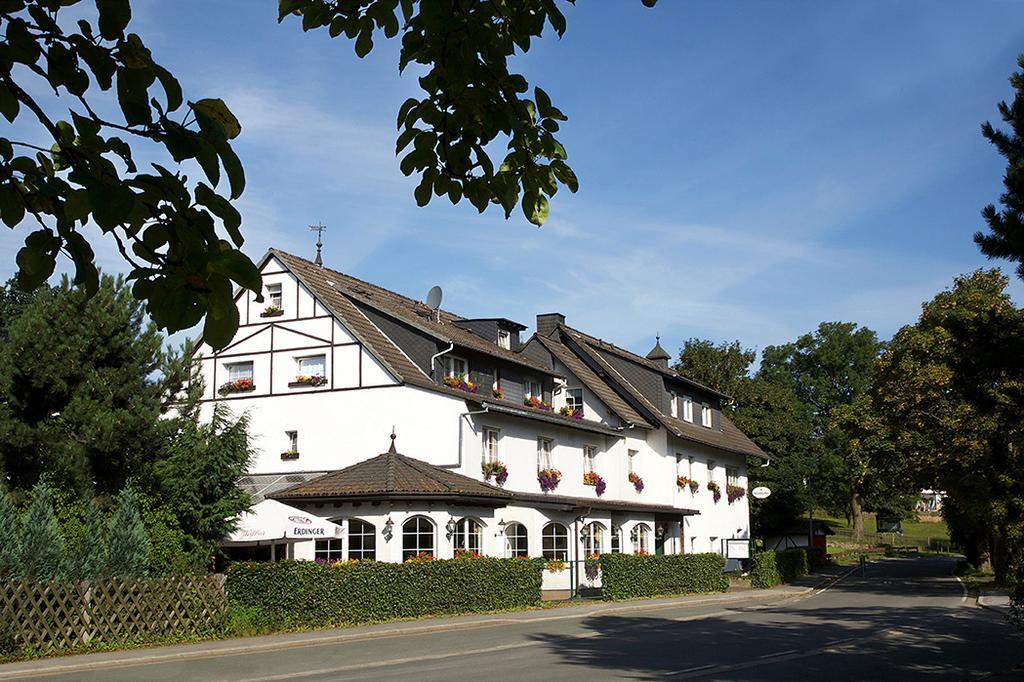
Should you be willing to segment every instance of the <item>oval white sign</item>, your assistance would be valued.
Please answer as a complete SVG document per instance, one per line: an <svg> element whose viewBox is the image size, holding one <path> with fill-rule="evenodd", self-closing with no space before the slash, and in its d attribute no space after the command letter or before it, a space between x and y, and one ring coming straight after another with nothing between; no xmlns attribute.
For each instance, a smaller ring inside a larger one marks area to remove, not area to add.
<svg viewBox="0 0 1024 682"><path fill-rule="evenodd" d="M754 488L751 492L752 496L757 499L764 499L770 496L771 491L768 487L764 486L759 486Z"/></svg>

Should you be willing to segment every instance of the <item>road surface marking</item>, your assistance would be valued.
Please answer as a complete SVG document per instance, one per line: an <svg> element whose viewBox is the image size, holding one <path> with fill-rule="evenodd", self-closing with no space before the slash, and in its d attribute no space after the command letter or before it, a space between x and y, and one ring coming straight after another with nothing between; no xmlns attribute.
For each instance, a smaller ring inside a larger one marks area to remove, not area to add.
<svg viewBox="0 0 1024 682"><path fill-rule="evenodd" d="M706 670L718 667L717 664L708 664L706 665L698 666L676 671L665 673L667 675L673 675L690 673L699 671Z"/></svg>
<svg viewBox="0 0 1024 682"><path fill-rule="evenodd" d="M962 590L962 595L961 600L960 598L961 603L965 603L967 599L968 595L968 591L965 584L959 576L956 576L956 579L959 583Z"/></svg>
<svg viewBox="0 0 1024 682"><path fill-rule="evenodd" d="M769 654L763 655L758 658L762 659L767 659L776 657L783 656L795 653L798 653L798 650L788 650L780 652Z"/></svg>

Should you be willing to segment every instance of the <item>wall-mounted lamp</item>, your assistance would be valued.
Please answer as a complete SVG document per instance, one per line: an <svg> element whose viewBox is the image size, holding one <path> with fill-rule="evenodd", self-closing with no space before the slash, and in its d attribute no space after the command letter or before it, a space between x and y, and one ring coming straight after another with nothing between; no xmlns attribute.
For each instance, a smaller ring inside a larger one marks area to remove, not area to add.
<svg viewBox="0 0 1024 682"><path fill-rule="evenodd" d="M390 516L388 516L384 525L383 534L385 541L390 541L392 537L394 523Z"/></svg>
<svg viewBox="0 0 1024 682"><path fill-rule="evenodd" d="M456 519L451 515L446 525L447 537L450 539L454 533L456 528Z"/></svg>

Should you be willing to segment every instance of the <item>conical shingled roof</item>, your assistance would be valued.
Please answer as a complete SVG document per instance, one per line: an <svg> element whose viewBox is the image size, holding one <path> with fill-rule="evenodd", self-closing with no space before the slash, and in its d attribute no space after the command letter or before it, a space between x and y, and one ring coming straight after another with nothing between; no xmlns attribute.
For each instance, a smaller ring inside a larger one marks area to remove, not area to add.
<svg viewBox="0 0 1024 682"><path fill-rule="evenodd" d="M671 358L667 351L660 345L660 336L656 336L656 343L654 347L645 357L650 360L655 361L659 361L663 360L667 363Z"/></svg>
<svg viewBox="0 0 1024 682"><path fill-rule="evenodd" d="M497 504L512 497L509 492L444 468L397 453L392 435L392 445L386 453L274 493L270 497L280 500L304 498L454 498L493 499Z"/></svg>

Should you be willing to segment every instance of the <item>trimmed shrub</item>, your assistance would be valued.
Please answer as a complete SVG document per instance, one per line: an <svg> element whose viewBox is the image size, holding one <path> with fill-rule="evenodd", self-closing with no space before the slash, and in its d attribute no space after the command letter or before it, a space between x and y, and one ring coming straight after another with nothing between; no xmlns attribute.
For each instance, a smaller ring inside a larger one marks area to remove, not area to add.
<svg viewBox="0 0 1024 682"><path fill-rule="evenodd" d="M138 494L131 485L126 485L120 492L117 499L117 509L108 522L107 539L107 569L109 575L121 577L147 577L149 568L149 554L150 548L148 536L140 515Z"/></svg>
<svg viewBox="0 0 1024 682"><path fill-rule="evenodd" d="M601 554L602 584L602 593L605 599L613 600L675 594L721 592L728 588L728 579L724 574L725 558L718 554L660 555L636 555L616 553Z"/></svg>
<svg viewBox="0 0 1024 682"><path fill-rule="evenodd" d="M809 569L807 552L803 549L791 549L776 553L776 563L779 575L783 583L787 583L791 582L797 578L808 574Z"/></svg>
<svg viewBox="0 0 1024 682"><path fill-rule="evenodd" d="M777 565L775 551L771 550L767 550L756 554L752 557L750 574L751 584L752 588L770 588L778 585L781 581Z"/></svg>
<svg viewBox="0 0 1024 682"><path fill-rule="evenodd" d="M540 602L543 560L484 558L441 560L399 564L382 562L365 562L326 564L305 561L265 562L244 562L235 564L228 570L226 587L230 606L251 609L276 627L302 626L315 627L390 620L430 615L488 611L528 607Z"/></svg>
<svg viewBox="0 0 1024 682"><path fill-rule="evenodd" d="M32 489L31 501L23 519L21 531L21 558L23 576L29 580L40 582L52 582L64 579L67 574L67 562L65 546L53 508L53 490L45 480L40 480Z"/></svg>
<svg viewBox="0 0 1024 682"><path fill-rule="evenodd" d="M10 501L7 491L0 481L0 580L20 578L22 569L21 558L20 540L17 519L14 508ZM0 626L0 649L2 649L2 626Z"/></svg>

